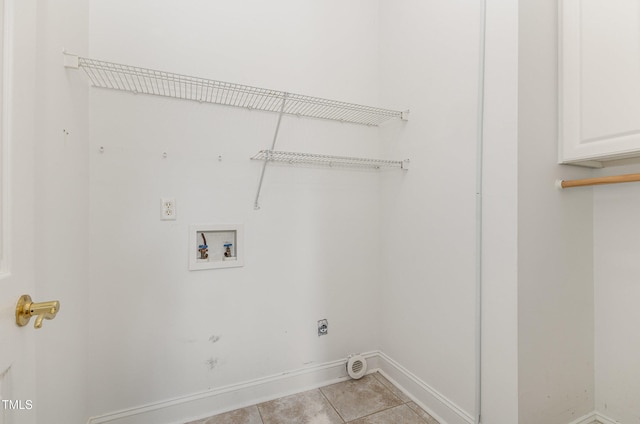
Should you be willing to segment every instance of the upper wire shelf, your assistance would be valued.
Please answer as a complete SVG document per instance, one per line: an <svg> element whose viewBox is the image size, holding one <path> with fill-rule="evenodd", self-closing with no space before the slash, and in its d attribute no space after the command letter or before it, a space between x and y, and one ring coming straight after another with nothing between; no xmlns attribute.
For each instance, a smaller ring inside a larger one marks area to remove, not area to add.
<svg viewBox="0 0 640 424"><path fill-rule="evenodd" d="M93 86L98 87L174 98L274 112L281 112L284 100L283 114L341 121L366 125L377 126L386 121L393 119L407 120L408 111L398 111L315 97L190 76L92 59L71 55L65 53L65 66L83 70Z"/></svg>
<svg viewBox="0 0 640 424"><path fill-rule="evenodd" d="M377 169L386 168L393 168L408 169L409 165L409 160L399 161L362 158L354 157L336 156L295 152L289 152L269 150L261 150L250 159L255 160L262 160L270 162L282 162L290 164L299 164L318 165L334 167L348 167Z"/></svg>

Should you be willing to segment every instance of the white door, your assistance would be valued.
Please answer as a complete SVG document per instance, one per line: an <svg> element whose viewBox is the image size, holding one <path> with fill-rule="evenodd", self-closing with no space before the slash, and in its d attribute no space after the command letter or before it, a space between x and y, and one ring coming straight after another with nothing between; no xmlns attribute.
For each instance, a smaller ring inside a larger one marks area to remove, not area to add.
<svg viewBox="0 0 640 424"><path fill-rule="evenodd" d="M36 392L36 349L38 330L33 328L34 318L28 325L20 327L16 324L15 311L17 302L21 295L28 294L39 302L35 288L35 262L37 255L34 202L36 187L33 180L36 174L35 159L35 127L36 106L34 73L35 67L36 20L35 3L31 1L0 0L0 39L1 100L0 139L1 171L0 210L2 218L0 222L0 390L0 424L36 424L37 405ZM53 322L47 321L44 326Z"/></svg>

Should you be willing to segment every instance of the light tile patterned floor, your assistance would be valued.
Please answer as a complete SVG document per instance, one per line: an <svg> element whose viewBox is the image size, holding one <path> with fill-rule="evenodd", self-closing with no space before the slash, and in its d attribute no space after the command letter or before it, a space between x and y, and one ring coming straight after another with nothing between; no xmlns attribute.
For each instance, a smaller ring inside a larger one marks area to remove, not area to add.
<svg viewBox="0 0 640 424"><path fill-rule="evenodd" d="M436 420L414 403L401 391L379 373L372 373L359 380L350 380L313 390L289 396L197 421L187 424L345 424L439 424Z"/></svg>

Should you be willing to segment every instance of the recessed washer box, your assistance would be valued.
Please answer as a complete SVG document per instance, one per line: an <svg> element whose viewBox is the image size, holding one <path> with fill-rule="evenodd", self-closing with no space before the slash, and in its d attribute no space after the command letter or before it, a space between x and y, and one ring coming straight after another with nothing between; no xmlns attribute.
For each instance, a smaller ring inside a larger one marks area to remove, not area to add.
<svg viewBox="0 0 640 424"><path fill-rule="evenodd" d="M195 224L189 226L189 270L199 270L223 268L240 267L244 266L244 247L243 224Z"/></svg>

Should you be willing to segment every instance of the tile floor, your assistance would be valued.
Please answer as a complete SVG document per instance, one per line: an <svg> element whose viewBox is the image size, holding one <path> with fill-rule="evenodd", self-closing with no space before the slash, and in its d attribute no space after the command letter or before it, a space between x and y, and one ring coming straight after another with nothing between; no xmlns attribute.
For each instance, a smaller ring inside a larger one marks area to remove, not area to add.
<svg viewBox="0 0 640 424"><path fill-rule="evenodd" d="M436 420L414 403L401 391L380 374L376 372L365 376L359 380L350 380L233 411L187 424L341 424L345 423L356 424L440 424Z"/></svg>

